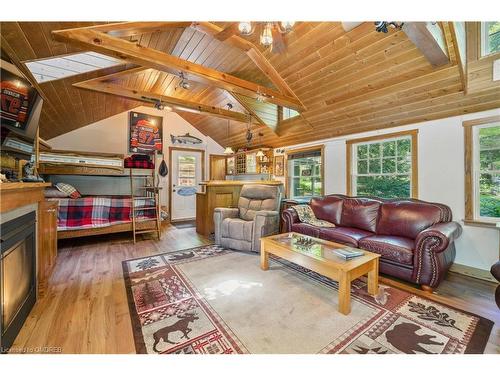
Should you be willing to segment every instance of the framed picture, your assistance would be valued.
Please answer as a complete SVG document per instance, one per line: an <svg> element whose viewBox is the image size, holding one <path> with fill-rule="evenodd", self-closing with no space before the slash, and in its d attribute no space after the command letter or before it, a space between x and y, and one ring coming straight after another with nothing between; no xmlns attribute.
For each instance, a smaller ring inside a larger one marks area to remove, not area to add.
<svg viewBox="0 0 500 375"><path fill-rule="evenodd" d="M129 152L134 153L152 153L156 150L161 155L163 148L162 125L162 117L145 114L131 111L129 115Z"/></svg>
<svg viewBox="0 0 500 375"><path fill-rule="evenodd" d="M284 155L274 156L274 175L277 176L284 176Z"/></svg>

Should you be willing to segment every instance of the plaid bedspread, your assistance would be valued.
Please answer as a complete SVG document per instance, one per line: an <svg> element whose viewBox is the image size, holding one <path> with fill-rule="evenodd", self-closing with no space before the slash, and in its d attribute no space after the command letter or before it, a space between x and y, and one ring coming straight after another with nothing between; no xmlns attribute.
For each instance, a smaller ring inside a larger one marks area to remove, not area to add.
<svg viewBox="0 0 500 375"><path fill-rule="evenodd" d="M84 229L106 227L115 224L126 223L131 221L132 209L132 201L130 197L94 196L89 196L76 199L71 199L67 198L59 199L55 198L49 200L56 200L59 202L58 215L58 231ZM135 200L135 207L136 217L140 219L151 218L155 218L155 210L143 210L147 207L154 207L154 198L141 198Z"/></svg>

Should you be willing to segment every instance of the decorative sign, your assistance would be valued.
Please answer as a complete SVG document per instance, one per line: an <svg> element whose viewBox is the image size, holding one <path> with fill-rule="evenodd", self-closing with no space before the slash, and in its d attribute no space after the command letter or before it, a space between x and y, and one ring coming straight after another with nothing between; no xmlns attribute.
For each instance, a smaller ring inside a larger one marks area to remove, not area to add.
<svg viewBox="0 0 500 375"><path fill-rule="evenodd" d="M138 153L152 153L156 150L161 155L163 147L162 128L162 117L135 112L130 112L129 123L129 152Z"/></svg>
<svg viewBox="0 0 500 375"><path fill-rule="evenodd" d="M181 196L190 196L195 195L197 191L196 187L182 187L178 189L177 190L177 194Z"/></svg>
<svg viewBox="0 0 500 375"><path fill-rule="evenodd" d="M277 176L284 176L284 155L274 156L274 175Z"/></svg>

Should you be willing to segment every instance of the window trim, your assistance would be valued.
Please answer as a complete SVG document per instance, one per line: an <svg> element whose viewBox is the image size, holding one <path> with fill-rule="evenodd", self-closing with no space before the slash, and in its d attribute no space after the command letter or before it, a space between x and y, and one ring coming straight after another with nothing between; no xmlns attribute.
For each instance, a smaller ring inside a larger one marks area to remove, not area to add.
<svg viewBox="0 0 500 375"><path fill-rule="evenodd" d="M291 155L308 151L320 151L321 156L320 176L321 174L321 195L323 196L325 194L324 183L325 185L324 172L324 145L317 145L295 149L286 150L284 156L284 166L285 188L286 198L291 198L290 191L290 187L288 171L288 159L289 155Z"/></svg>
<svg viewBox="0 0 500 375"><path fill-rule="evenodd" d="M475 173L475 169L477 160L475 149L475 136L474 138L475 129L479 129L483 125L491 124L496 122L500 122L500 116L490 116L492 117L481 118L465 121L462 124L464 128L464 170L465 216L464 223L470 225L493 225L498 222L500 222L500 219L482 217L477 215L478 205L476 191L477 193Z"/></svg>
<svg viewBox="0 0 500 375"><path fill-rule="evenodd" d="M492 55L494 55L500 53L500 51L488 51L488 46L489 42L487 37L486 37L488 32L486 28L486 23L488 22L480 22L479 31L479 56L482 57L486 57Z"/></svg>
<svg viewBox="0 0 500 375"><path fill-rule="evenodd" d="M394 138L400 138L406 136L410 136L412 145L411 150L412 155L411 158L411 198L418 199L418 129L413 129L413 130L384 134L368 137L351 139L346 141L346 189L347 195L352 196L353 192L353 182L352 180L353 176L352 172L353 164L353 153L354 149L353 145L360 143L388 140Z"/></svg>

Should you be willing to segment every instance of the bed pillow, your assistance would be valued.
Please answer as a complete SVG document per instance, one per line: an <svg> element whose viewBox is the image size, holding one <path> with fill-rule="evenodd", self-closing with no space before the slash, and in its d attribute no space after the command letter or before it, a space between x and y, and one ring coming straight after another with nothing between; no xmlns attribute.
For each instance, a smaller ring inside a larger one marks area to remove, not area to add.
<svg viewBox="0 0 500 375"><path fill-rule="evenodd" d="M71 185L64 183L59 183L55 184L55 186L58 190L66 194L66 196L72 199L82 198L80 193L76 188Z"/></svg>
<svg viewBox="0 0 500 375"><path fill-rule="evenodd" d="M66 193L59 190L55 187L49 187L44 190L44 194L45 198L67 198L67 194Z"/></svg>

